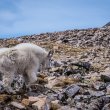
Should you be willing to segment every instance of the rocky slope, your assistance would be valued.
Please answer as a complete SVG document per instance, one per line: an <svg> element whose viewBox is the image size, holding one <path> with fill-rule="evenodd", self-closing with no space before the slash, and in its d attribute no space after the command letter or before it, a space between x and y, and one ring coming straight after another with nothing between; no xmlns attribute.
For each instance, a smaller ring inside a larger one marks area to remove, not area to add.
<svg viewBox="0 0 110 110"><path fill-rule="evenodd" d="M0 47L10 47L20 43L26 42L30 42L38 45L47 49L48 50L52 49L54 51L54 55L53 55L51 68L49 71L45 71L38 76L38 82L32 85L26 89L21 82L22 79L21 76L16 79L14 79L13 84L13 88L17 91L16 95L4 93L2 85L1 87L0 102L0 110L4 109L15 110L20 110L24 109L29 110L68 110L109 110L110 108L110 52L110 26L105 26L101 28L86 29L78 30L69 30L62 32L46 33L38 35L24 36L14 39L10 39L0 40Z"/></svg>

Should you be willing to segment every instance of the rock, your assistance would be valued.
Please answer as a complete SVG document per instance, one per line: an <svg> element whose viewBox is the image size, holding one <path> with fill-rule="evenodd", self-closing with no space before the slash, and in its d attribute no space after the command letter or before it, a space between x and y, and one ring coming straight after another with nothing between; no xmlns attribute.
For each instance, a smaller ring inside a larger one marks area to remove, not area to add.
<svg viewBox="0 0 110 110"><path fill-rule="evenodd" d="M93 91L91 90L89 91L91 96L96 97L104 96L106 94L102 91Z"/></svg>
<svg viewBox="0 0 110 110"><path fill-rule="evenodd" d="M78 62L76 63L72 63L72 65L78 66L80 69L81 67L86 69L88 72L91 66L92 65L88 62Z"/></svg>
<svg viewBox="0 0 110 110"><path fill-rule="evenodd" d="M56 67L60 67L62 64L62 62L60 61L53 61L52 64L52 66Z"/></svg>
<svg viewBox="0 0 110 110"><path fill-rule="evenodd" d="M29 96L29 98L28 99L24 99L22 100L22 104L26 105L27 106L31 105L36 102L40 100L41 98L43 101L42 97L44 96L36 96L38 97L34 96Z"/></svg>
<svg viewBox="0 0 110 110"><path fill-rule="evenodd" d="M102 110L104 106L110 102L110 96L106 97L108 96L104 96L102 97L101 97L92 101L89 105L89 107L88 105L89 110ZM105 106L105 108L106 108L106 107Z"/></svg>
<svg viewBox="0 0 110 110"><path fill-rule="evenodd" d="M48 84L46 84L46 87L51 88L57 83L57 81L55 77L53 75L52 77L48 77Z"/></svg>
<svg viewBox="0 0 110 110"><path fill-rule="evenodd" d="M40 73L36 76L43 79L47 77L49 77L44 73Z"/></svg>
<svg viewBox="0 0 110 110"><path fill-rule="evenodd" d="M76 74L73 76L75 80L76 79L77 81L81 81L83 79L81 75L82 74L77 73L79 74Z"/></svg>
<svg viewBox="0 0 110 110"><path fill-rule="evenodd" d="M67 85L73 84L80 81L79 80L78 78L69 77L65 77L65 78L61 80L63 82L64 86Z"/></svg>
<svg viewBox="0 0 110 110"><path fill-rule="evenodd" d="M22 104L18 102L14 102L14 101L10 103L11 105L21 110L24 109L26 109L26 107Z"/></svg>
<svg viewBox="0 0 110 110"><path fill-rule="evenodd" d="M83 88L88 88L90 86L88 84L82 83L78 83L77 85Z"/></svg>
<svg viewBox="0 0 110 110"><path fill-rule="evenodd" d="M3 93L5 90L3 86L3 82L1 80L0 83L0 93Z"/></svg>
<svg viewBox="0 0 110 110"><path fill-rule="evenodd" d="M53 90L49 89L51 90L47 92L49 93L46 94L48 98L48 99L54 101L52 100L57 100L58 98L58 93Z"/></svg>
<svg viewBox="0 0 110 110"><path fill-rule="evenodd" d="M59 103L59 100L54 100L56 101L51 101L51 108L52 110L56 110L62 107L61 106Z"/></svg>
<svg viewBox="0 0 110 110"><path fill-rule="evenodd" d="M4 110L12 110L11 107L3 107Z"/></svg>
<svg viewBox="0 0 110 110"><path fill-rule="evenodd" d="M109 103L105 105L102 109L103 110L110 110L110 103Z"/></svg>
<svg viewBox="0 0 110 110"><path fill-rule="evenodd" d="M90 76L90 81L94 83L98 81L101 81L101 79L100 75L98 75L94 73L94 74Z"/></svg>
<svg viewBox="0 0 110 110"><path fill-rule="evenodd" d="M68 76L72 74L74 74L73 70L67 70L62 74L64 74Z"/></svg>
<svg viewBox="0 0 110 110"><path fill-rule="evenodd" d="M58 67L54 67L49 71L52 72L62 72L63 71L62 68Z"/></svg>
<svg viewBox="0 0 110 110"><path fill-rule="evenodd" d="M104 90L106 89L106 84L102 82L96 82L92 84L94 85L93 86L95 90L101 90L99 91Z"/></svg>
<svg viewBox="0 0 110 110"><path fill-rule="evenodd" d="M86 110L86 105L87 107L86 103L78 102L77 102L75 106L77 109L78 110Z"/></svg>
<svg viewBox="0 0 110 110"><path fill-rule="evenodd" d="M46 97L40 97L42 98L38 97L40 98L36 101L38 102L33 103L32 106L34 109L41 110L46 110L44 109L49 110L50 110L50 106L47 102Z"/></svg>
<svg viewBox="0 0 110 110"><path fill-rule="evenodd" d="M70 77L72 78L69 77L62 76L58 77L48 77L48 84L46 84L46 87L50 88L57 87L64 87L65 85L72 84L78 81L77 80L77 79Z"/></svg>
<svg viewBox="0 0 110 110"><path fill-rule="evenodd" d="M39 97L31 96L30 95L28 99L30 103L34 103L38 101L39 99Z"/></svg>
<svg viewBox="0 0 110 110"><path fill-rule="evenodd" d="M38 95L47 91L48 90L44 85L38 84L31 84L29 89L31 89L31 92L34 92ZM30 95L31 95L31 94L30 93Z"/></svg>
<svg viewBox="0 0 110 110"><path fill-rule="evenodd" d="M66 95L69 97L73 97L79 92L80 88L80 87L76 85L72 85L68 87L67 87L65 91Z"/></svg>
<svg viewBox="0 0 110 110"><path fill-rule="evenodd" d="M68 97L65 93L59 93L58 96L58 100L60 100L63 104L67 105L67 101Z"/></svg>
<svg viewBox="0 0 110 110"><path fill-rule="evenodd" d="M46 78L42 78L38 77L37 80L38 84L44 84L48 83L48 80Z"/></svg>
<svg viewBox="0 0 110 110"><path fill-rule="evenodd" d="M110 86L109 84L106 88L106 92L107 90L106 94L110 94Z"/></svg>
<svg viewBox="0 0 110 110"><path fill-rule="evenodd" d="M105 74L107 75L102 74L101 77L101 79L105 82L110 82L110 75L108 74L109 75Z"/></svg>
<svg viewBox="0 0 110 110"><path fill-rule="evenodd" d="M10 95L4 94L0 94L0 102L3 102L7 101L7 102L12 100L12 97Z"/></svg>
<svg viewBox="0 0 110 110"><path fill-rule="evenodd" d="M34 96L36 97L41 94L39 93L38 93L31 91L33 92L29 91L28 91L26 95L25 93L27 99L29 96Z"/></svg>
<svg viewBox="0 0 110 110"><path fill-rule="evenodd" d="M63 106L59 109L56 110L78 110L76 108L68 106Z"/></svg>
<svg viewBox="0 0 110 110"><path fill-rule="evenodd" d="M77 95L74 97L74 101L77 103L78 102L82 102L82 100L85 104L86 103L90 102L91 95Z"/></svg>
<svg viewBox="0 0 110 110"><path fill-rule="evenodd" d="M70 41L67 39L63 39L62 42L64 43L68 43Z"/></svg>
<svg viewBox="0 0 110 110"><path fill-rule="evenodd" d="M30 102L29 99L24 99L20 102L24 105L27 106L29 106Z"/></svg>

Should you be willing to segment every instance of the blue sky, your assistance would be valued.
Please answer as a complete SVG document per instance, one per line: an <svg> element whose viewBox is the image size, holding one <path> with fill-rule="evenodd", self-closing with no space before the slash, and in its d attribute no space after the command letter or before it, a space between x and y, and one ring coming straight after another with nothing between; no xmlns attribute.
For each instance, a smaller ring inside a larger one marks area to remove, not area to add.
<svg viewBox="0 0 110 110"><path fill-rule="evenodd" d="M10 37L14 37L24 35L38 34L48 32L61 31L71 29L78 29L87 28L100 27L104 25L108 22L110 21L110 0L0 0L0 38Z"/></svg>

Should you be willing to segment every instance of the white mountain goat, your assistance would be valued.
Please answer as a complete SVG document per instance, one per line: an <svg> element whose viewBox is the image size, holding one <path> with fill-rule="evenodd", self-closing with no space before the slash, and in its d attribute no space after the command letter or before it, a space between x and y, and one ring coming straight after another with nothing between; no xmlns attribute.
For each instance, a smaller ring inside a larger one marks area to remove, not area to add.
<svg viewBox="0 0 110 110"><path fill-rule="evenodd" d="M3 74L3 83L5 87L6 89L7 87L7 90L11 92L12 91L11 84L16 74L22 74L24 77L26 84L28 81L28 84L33 83L37 81L37 73L39 69L41 64L42 64L45 69L49 67L51 56L52 58L52 52L48 52L42 48L34 44L28 43L22 43L15 46L16 47L8 48L1 48L0 51L0 73Z"/></svg>

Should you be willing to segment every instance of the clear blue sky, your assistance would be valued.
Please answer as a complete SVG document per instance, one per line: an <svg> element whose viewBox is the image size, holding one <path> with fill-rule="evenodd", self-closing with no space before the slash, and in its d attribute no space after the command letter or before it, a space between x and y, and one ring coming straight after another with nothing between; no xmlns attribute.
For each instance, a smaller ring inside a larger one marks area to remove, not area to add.
<svg viewBox="0 0 110 110"><path fill-rule="evenodd" d="M104 25L108 22L110 21L110 0L0 0L0 38L7 37L13 37L23 35L38 34L48 32L61 31L71 29L87 28L100 27Z"/></svg>

